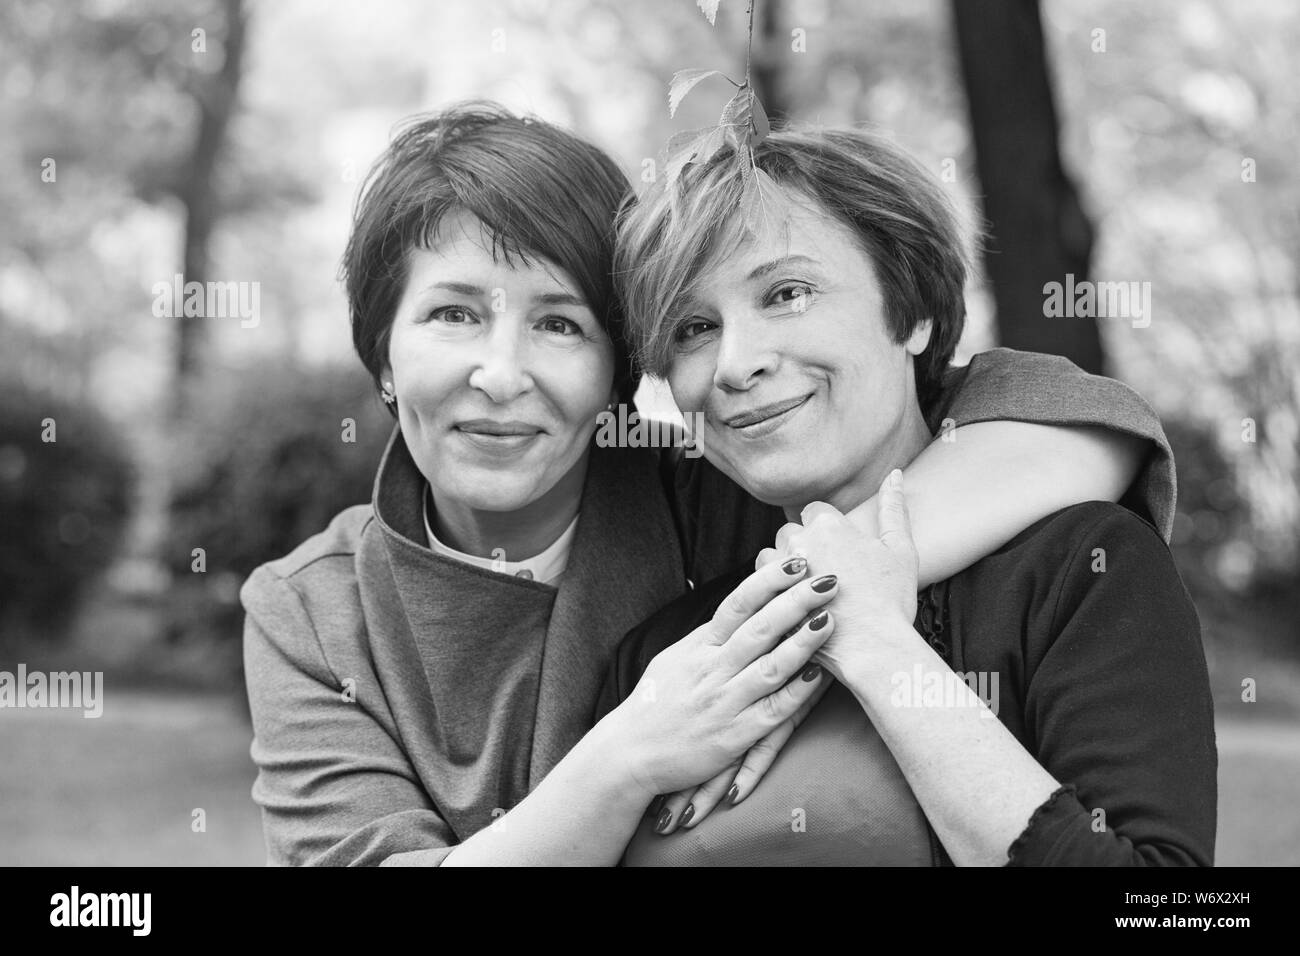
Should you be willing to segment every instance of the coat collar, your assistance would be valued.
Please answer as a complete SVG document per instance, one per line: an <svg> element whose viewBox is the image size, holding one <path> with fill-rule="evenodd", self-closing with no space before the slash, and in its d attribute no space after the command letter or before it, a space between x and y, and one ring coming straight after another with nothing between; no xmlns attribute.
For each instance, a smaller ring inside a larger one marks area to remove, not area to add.
<svg viewBox="0 0 1300 956"><path fill-rule="evenodd" d="M509 809L531 791L591 726L595 702L615 647L628 630L684 590L685 574L681 551L653 450L591 447L575 539L559 589L477 568L434 553L425 544L421 507L424 481L399 430L395 428L376 476L373 499L374 521L363 537L358 558L358 575L376 671L395 717L399 738L436 805L462 840L491 822L494 808ZM539 622L550 616L543 635L535 632L489 635L451 625L427 598L439 586L482 595L482 602L512 601L535 611ZM479 694L487 694L494 704L484 709ZM458 665L471 684L455 680ZM511 730L509 741L499 741L502 727Z"/></svg>

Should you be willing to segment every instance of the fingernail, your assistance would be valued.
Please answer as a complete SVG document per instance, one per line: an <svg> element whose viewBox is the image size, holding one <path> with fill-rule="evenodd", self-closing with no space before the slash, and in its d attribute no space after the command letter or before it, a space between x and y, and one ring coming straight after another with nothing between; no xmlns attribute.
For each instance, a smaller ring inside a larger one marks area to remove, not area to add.
<svg viewBox="0 0 1300 956"><path fill-rule="evenodd" d="M672 812L670 808L664 808L659 816L655 826L656 831L662 833L666 831L672 819Z"/></svg>
<svg viewBox="0 0 1300 956"><path fill-rule="evenodd" d="M829 614L828 610L824 609L809 621L808 628L812 631L817 631L825 627L829 619Z"/></svg>
<svg viewBox="0 0 1300 956"><path fill-rule="evenodd" d="M729 803L734 806L736 804L739 797L739 785L733 783L726 796Z"/></svg>
<svg viewBox="0 0 1300 956"><path fill-rule="evenodd" d="M649 807L648 813L652 816L657 816L659 813L666 799L666 795L660 795L654 798Z"/></svg>
<svg viewBox="0 0 1300 956"><path fill-rule="evenodd" d="M837 576L833 574L825 575L815 580L811 585L813 590L818 593L824 593L834 588L837 582Z"/></svg>
<svg viewBox="0 0 1300 956"><path fill-rule="evenodd" d="M816 679L820 675L822 668L817 664L810 664L802 673L802 680L806 682L810 682Z"/></svg>
<svg viewBox="0 0 1300 956"><path fill-rule="evenodd" d="M685 827L688 822L692 818L695 811L693 804L688 804L683 812L679 822L679 826Z"/></svg>
<svg viewBox="0 0 1300 956"><path fill-rule="evenodd" d="M900 469L894 469L890 474L889 479L891 486L895 489L901 488L903 479L902 473Z"/></svg>
<svg viewBox="0 0 1300 956"><path fill-rule="evenodd" d="M783 571L790 575L796 575L802 573L806 570L807 564L806 559L800 556L796 556L789 559L781 565Z"/></svg>

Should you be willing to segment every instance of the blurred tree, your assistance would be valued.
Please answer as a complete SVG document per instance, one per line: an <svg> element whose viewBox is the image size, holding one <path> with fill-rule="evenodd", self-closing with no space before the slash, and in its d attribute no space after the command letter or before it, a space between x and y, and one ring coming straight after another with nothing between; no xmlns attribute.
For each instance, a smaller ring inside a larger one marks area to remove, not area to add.
<svg viewBox="0 0 1300 956"><path fill-rule="evenodd" d="M754 29L752 74L751 79L756 95L770 117L786 117L789 111L789 102L783 68L789 63L788 51L784 50L783 37L778 31L778 24L783 24L781 0L750 0L757 5L754 11L755 22Z"/></svg>
<svg viewBox="0 0 1300 956"><path fill-rule="evenodd" d="M199 120L184 179L177 194L185 206L184 273L186 282L206 282L210 277L209 247L214 226L221 212L215 176L218 159L226 143L229 124L236 105L241 76L247 26L243 0L221 0L223 26L221 67L214 72L196 78L190 85L190 92L198 106ZM175 367L180 384L197 368L204 317L180 316L178 322ZM179 401L173 407L179 417L183 416L185 388L177 389Z"/></svg>
<svg viewBox="0 0 1300 956"><path fill-rule="evenodd" d="M952 0L952 9L975 146L978 176L982 187L984 214L990 225L984 262L993 288L1000 341L1006 347L1064 355L1089 372L1101 373L1105 365L1097 321L1090 317L1045 319L1043 285L1073 275L1077 283L1088 277L1094 233L1074 185L1064 169L1058 145L1058 127L1037 0L989 0L979 3Z"/></svg>

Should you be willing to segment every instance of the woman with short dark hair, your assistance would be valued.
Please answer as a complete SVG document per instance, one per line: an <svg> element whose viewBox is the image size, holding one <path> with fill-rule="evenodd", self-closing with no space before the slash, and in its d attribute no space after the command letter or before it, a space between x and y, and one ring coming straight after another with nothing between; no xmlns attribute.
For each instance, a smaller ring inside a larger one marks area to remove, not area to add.
<svg viewBox="0 0 1300 956"><path fill-rule="evenodd" d="M344 263L355 347L398 423L378 470L372 504L347 509L294 552L255 571L244 586L246 671L255 735L252 751L270 859L277 863L429 865L486 862L615 862L651 798L644 781L670 778L684 789L707 781L745 796L819 690L817 680L772 686L770 676L797 674L834 625L808 620L828 586L797 563L756 574L736 599L727 630L737 641L664 666L660 708L634 728L613 722L593 731L592 709L613 648L628 629L675 596L770 543L783 518L698 461L690 470L657 448L601 446L594 438L600 413L630 399L635 380L612 279L613 220L629 185L603 152L554 126L483 105L417 119L398 136L364 185ZM938 443L909 470L923 578L938 579L989 551L1027 524L1070 501L1120 496L1145 456L1142 481L1165 474L1167 446L1151 411L1122 385L1069 370L1055 385L1060 405L1045 412L1005 387L1005 376L1043 374L1045 358L1010 353L991 358L948 394L958 441ZM1167 510L1169 496L1153 483L1149 507ZM710 682L724 672L736 681L724 696ZM775 649L769 637L789 630L800 636Z"/></svg>

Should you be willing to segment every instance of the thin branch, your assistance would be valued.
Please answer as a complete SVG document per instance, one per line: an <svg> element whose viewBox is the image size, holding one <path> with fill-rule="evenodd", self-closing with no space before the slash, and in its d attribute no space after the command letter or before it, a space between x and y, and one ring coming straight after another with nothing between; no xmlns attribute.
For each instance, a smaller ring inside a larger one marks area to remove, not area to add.
<svg viewBox="0 0 1300 956"><path fill-rule="evenodd" d="M748 33L746 59L745 74L745 84L747 87L750 83L750 66L752 54L752 44L754 21L754 13L757 0L749 0L748 11Z"/></svg>

